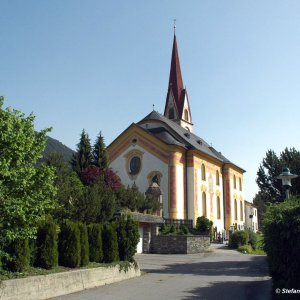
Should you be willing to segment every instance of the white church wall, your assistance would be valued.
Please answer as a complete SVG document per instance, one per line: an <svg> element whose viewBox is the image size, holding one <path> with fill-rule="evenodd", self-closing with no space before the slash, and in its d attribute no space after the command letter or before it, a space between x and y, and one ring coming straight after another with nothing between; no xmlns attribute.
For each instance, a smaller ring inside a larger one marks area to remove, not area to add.
<svg viewBox="0 0 300 300"><path fill-rule="evenodd" d="M213 221L213 225L220 233L224 228L224 212L223 189L221 170L220 167L214 164L202 159L194 158L197 162L197 166L194 168L187 168L190 169L190 179L194 173L194 178L188 186L189 195L190 195L188 201L189 205L188 206L189 218L193 219L195 225L197 217L198 217L203 215L202 198L203 191L206 196L206 217ZM202 180L201 166L203 162L206 169L206 179ZM220 199L220 217L218 220L217 213L217 195ZM216 173L217 169L219 172L219 185L216 184ZM190 211L191 206L196 208L194 210ZM192 189L195 192L191 194ZM194 185L197 187L194 189Z"/></svg>
<svg viewBox="0 0 300 300"><path fill-rule="evenodd" d="M231 169L229 175L230 173L230 193L231 213L231 225L236 224L242 229L244 227L245 223L245 211L243 193L243 187L241 192L239 185L239 179L240 177L243 182L242 174L232 169ZM237 207L237 219L235 219L235 201L236 199ZM235 177L236 182L234 185L234 175ZM241 216L241 211L242 211L243 216ZM241 209L241 205L242 205L242 209Z"/></svg>
<svg viewBox="0 0 300 300"><path fill-rule="evenodd" d="M162 196L163 202L163 209L164 215L168 215L168 165L142 147L138 145L132 145L111 162L110 166L116 171L122 182L125 187L132 186L134 182L139 188L140 192L145 193L149 186L149 184L147 176L153 171L159 171L162 175L160 185L161 190L163 194ZM128 170L126 170L127 164L127 156L131 151L135 151L137 150L143 152L142 158L141 169L139 173L133 177L129 175Z"/></svg>

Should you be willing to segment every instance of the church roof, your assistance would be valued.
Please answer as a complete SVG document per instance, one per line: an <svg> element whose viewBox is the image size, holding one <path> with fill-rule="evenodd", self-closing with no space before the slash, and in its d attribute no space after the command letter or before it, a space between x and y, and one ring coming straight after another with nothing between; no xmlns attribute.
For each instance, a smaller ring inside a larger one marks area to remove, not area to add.
<svg viewBox="0 0 300 300"><path fill-rule="evenodd" d="M214 148L211 146L200 137L190 132L173 121L165 117L156 111L153 111L136 124L139 125L145 124L150 121L154 121L162 124L162 126L158 126L154 128L148 128L142 127L147 131L162 141L168 144L180 146L188 150L198 150L224 163L232 164L241 169L241 168L234 164L228 159Z"/></svg>

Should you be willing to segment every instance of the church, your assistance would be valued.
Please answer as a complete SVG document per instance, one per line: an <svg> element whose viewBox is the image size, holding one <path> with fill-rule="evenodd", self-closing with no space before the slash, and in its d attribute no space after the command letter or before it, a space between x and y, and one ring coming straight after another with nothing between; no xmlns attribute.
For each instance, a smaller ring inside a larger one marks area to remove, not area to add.
<svg viewBox="0 0 300 300"><path fill-rule="evenodd" d="M193 132L192 111L189 102L187 91L184 86L181 71L175 30L174 35L172 51L170 72L164 111L163 115L154 110L137 123L133 123L118 136L107 148L112 169L116 171L125 186L136 184L141 192L148 193L155 190L162 203L162 214L165 219L191 220L195 226L198 216L204 216L211 220L218 231L229 230L231 226L243 229L245 218L243 175L245 170L233 163Z"/></svg>

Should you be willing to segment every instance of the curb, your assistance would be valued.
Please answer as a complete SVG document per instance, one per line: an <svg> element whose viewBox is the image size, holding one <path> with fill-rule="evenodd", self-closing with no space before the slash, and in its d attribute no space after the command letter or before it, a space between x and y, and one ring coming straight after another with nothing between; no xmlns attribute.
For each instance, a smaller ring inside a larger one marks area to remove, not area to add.
<svg viewBox="0 0 300 300"><path fill-rule="evenodd" d="M119 265L106 268L102 267L90 269L82 269L52 274L35 276L18 279L5 280L0 283L0 300L41 300L68 294L116 282L140 276L141 274L139 267L136 269L133 264L126 272L120 269Z"/></svg>

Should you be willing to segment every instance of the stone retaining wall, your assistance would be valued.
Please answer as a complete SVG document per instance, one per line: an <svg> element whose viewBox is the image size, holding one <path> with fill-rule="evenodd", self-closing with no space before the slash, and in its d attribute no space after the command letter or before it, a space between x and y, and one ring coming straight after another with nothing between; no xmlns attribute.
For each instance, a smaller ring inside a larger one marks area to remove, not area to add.
<svg viewBox="0 0 300 300"><path fill-rule="evenodd" d="M207 251L210 245L210 240L209 236L183 236L185 235L177 236L169 236L159 235L157 236L153 236L151 242L151 253L162 254L186 254L199 253Z"/></svg>
<svg viewBox="0 0 300 300"><path fill-rule="evenodd" d="M133 265L125 273L124 269L120 271L119 266L110 267L104 268L105 267L96 268L75 270L71 271L46 275L23 278L17 279L7 280L0 282L0 300L37 300L46 299L80 291L85 289L92 288L140 276L140 269L135 269Z"/></svg>

